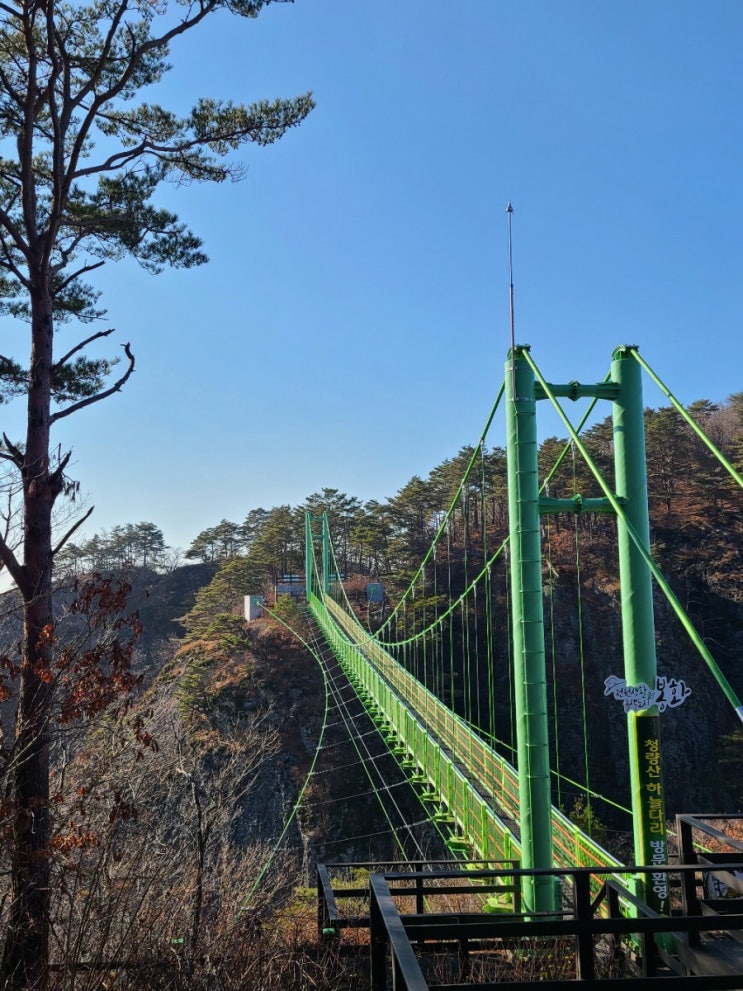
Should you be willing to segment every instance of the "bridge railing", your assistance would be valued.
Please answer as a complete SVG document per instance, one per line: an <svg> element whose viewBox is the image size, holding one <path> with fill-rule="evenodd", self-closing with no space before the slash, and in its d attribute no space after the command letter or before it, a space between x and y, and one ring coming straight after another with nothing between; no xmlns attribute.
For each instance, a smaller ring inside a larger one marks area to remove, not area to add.
<svg viewBox="0 0 743 991"><path fill-rule="evenodd" d="M518 841L509 827L498 815L489 796L485 796L467 777L461 754L457 754L431 735L431 718L437 711L436 700L418 698L418 707L411 702L423 688L400 667L392 657L371 642L358 645L352 642L342 619L345 615L335 603L326 598L324 603L314 596L310 599L310 609L344 670L369 710L382 714L396 741L444 807L431 814L456 824L464 841L483 859L501 860L520 855ZM442 723L454 716L438 703L443 711L438 713Z"/></svg>
<svg viewBox="0 0 743 991"><path fill-rule="evenodd" d="M490 747L471 727L407 671L369 635L362 625L331 598L312 595L309 602L310 608L349 678L365 700L367 707L381 714L415 766L442 801L476 855L485 859L504 860L521 855L515 827L519 819L519 786L517 771ZM552 822L555 863L561 866L622 866L611 854L584 833L559 810L552 807Z"/></svg>

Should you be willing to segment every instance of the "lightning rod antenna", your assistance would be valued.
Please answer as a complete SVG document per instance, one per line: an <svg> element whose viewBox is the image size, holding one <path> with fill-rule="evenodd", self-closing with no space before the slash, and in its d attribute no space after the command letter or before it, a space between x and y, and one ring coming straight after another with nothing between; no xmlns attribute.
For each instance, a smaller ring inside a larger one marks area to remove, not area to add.
<svg viewBox="0 0 743 991"><path fill-rule="evenodd" d="M515 325L514 302L513 266L512 243L512 221L513 209L512 204L508 201L506 212L507 216L508 236L509 276L509 297L510 319L510 332L511 364L513 379L513 385L515 385ZM513 397L515 400L515 393Z"/></svg>

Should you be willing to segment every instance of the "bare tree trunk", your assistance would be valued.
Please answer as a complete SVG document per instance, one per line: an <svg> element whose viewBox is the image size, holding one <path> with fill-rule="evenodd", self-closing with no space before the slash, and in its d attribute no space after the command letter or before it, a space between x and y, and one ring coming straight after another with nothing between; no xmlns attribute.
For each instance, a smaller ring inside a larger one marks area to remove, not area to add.
<svg viewBox="0 0 743 991"><path fill-rule="evenodd" d="M37 647L51 619L50 596L43 594L24 604L24 638L26 647L22 668L17 722L18 760L14 772L12 792L15 813L12 864L12 898L5 950L4 970L9 987L40 988L45 987L45 974L48 951L49 907L49 715L52 687L43 680L44 662Z"/></svg>
<svg viewBox="0 0 743 991"><path fill-rule="evenodd" d="M193 974L199 940L203 907L204 883L204 875L207 845L210 829L209 824L204 822L203 811L196 781L191 776L190 780L192 797L197 815L195 835L197 850L195 885L191 914L191 923L188 950L188 967L189 977Z"/></svg>
<svg viewBox="0 0 743 991"><path fill-rule="evenodd" d="M6 988L42 988L46 986L49 934L49 727L52 696L51 669L54 634L52 591L52 507L61 487L61 471L49 472L50 398L53 324L48 293L33 300L32 319L32 347L28 401L28 429L22 469L24 496L24 559L20 574L15 576L22 594L24 618L21 673L16 728L18 758L13 771L12 792L14 823L11 888L12 900L3 963Z"/></svg>

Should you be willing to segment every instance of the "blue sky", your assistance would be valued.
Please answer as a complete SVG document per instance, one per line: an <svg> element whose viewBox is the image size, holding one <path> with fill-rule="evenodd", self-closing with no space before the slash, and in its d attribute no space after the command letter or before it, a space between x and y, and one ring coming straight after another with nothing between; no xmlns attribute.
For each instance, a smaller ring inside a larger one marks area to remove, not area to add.
<svg viewBox="0 0 743 991"><path fill-rule="evenodd" d="M244 101L313 91L318 105L307 121L273 147L244 149L247 178L239 184L164 189L160 202L173 208L204 238L211 264L194 271L151 276L128 263L110 267L97 281L119 342L131 341L138 369L123 393L60 424L55 440L74 446L74 472L97 509L85 532L148 519L162 527L168 544L185 548L199 531L225 517L239 523L252 508L299 502L326 485L365 499L383 499L478 437L501 380L509 340L506 203L513 202L516 332L551 381L601 380L617 344L634 342L682 401L721 399L743 388L741 321L743 314L743 64L743 5L736 0L599 3L580 0L375 0L301 0L269 6L254 22L222 16L172 48L173 69L158 97L178 110L203 94ZM645 402L657 406L665 400L649 382ZM5 411L7 430L18 437L13 411ZM5 333L23 343L23 328L8 325ZM546 416L542 433L563 432Z"/></svg>

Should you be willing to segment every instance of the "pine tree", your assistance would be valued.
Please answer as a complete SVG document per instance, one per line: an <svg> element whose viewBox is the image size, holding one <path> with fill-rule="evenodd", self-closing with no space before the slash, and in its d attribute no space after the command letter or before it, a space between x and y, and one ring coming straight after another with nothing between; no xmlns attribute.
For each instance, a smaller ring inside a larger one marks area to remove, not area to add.
<svg viewBox="0 0 743 991"><path fill-rule="evenodd" d="M160 82L169 69L170 44L220 10L253 19L270 0L199 0L182 4L154 3L147 0L94 0L84 3L49 0L6 0L0 7L0 275L0 310L28 326L29 358L0 356L0 400L25 397L28 423L23 444L4 437L0 455L17 475L23 503L23 537L18 547L0 536L0 558L23 598L24 626L15 749L23 755L14 768L10 791L15 809L10 910L3 962L5 987L41 987L45 985L49 926L49 733L54 694L54 615L52 597L53 558L83 520L55 540L51 516L55 503L72 485L66 474L71 453L52 449L53 424L119 391L131 375L135 359L129 344L123 344L124 369L111 380L112 361L86 357L86 347L112 334L111 330L90 333L60 354L55 345L55 329L61 321L91 322L103 316L88 275L108 262L130 257L154 273L166 266L190 267L207 261L200 241L176 215L153 204L152 197L163 180L219 182L242 172L227 156L246 142L268 145L305 118L313 106L310 95L246 105L201 98L185 117L137 98L140 90Z"/></svg>

